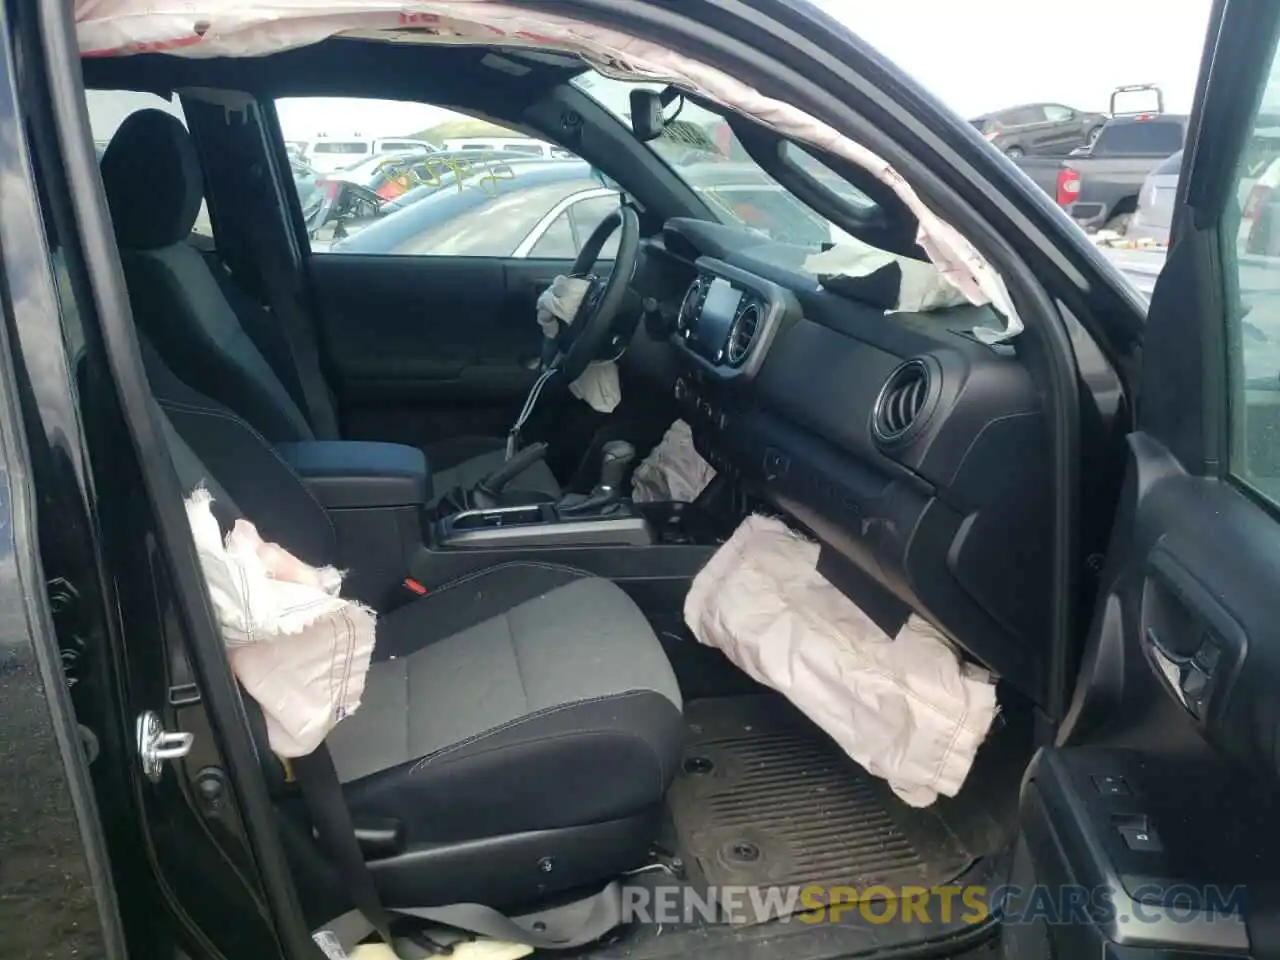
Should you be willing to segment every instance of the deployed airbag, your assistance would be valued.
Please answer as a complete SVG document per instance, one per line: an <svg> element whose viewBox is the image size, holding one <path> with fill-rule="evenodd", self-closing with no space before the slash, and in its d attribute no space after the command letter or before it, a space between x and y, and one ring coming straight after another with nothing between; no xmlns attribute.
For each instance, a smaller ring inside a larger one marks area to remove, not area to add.
<svg viewBox="0 0 1280 960"><path fill-rule="evenodd" d="M304 756L315 750L337 723L358 709L375 641L375 615L371 610L338 596L343 576L332 567L313 568L275 544L264 542L252 524L240 518L225 539L211 509L212 499L206 490L196 490L185 502L198 556L234 674L264 714L270 747L277 756L288 758Z"/></svg>
<svg viewBox="0 0 1280 960"><path fill-rule="evenodd" d="M632 499L637 502L677 501L692 502L715 476L716 471L695 449L691 428L684 420L676 420L666 432L661 440L633 472L632 485Z"/></svg>
<svg viewBox="0 0 1280 960"><path fill-rule="evenodd" d="M952 646L930 625L914 615L894 638L884 633L854 603L817 573L818 547L775 519L757 515L748 517L696 577L685 600L684 619L700 642L719 649L754 679L781 692L869 772L886 780L899 797L916 808L932 804L939 794L953 797L961 788L998 709L992 677L985 670L962 661Z"/></svg>
<svg viewBox="0 0 1280 960"><path fill-rule="evenodd" d="M536 305L537 321L545 338L555 340L559 332L559 325L571 326L590 286L590 281L580 278L557 275L550 286L539 295ZM616 361L611 360L597 360L590 363L579 377L570 384L569 388L572 395L582 400L599 413L611 413L621 401L621 385Z"/></svg>
<svg viewBox="0 0 1280 960"><path fill-rule="evenodd" d="M902 176L882 158L801 109L768 96L719 69L641 38L560 14L486 0L365 0L357 5L344 0L282 0L269 4L256 0L76 0L77 39L84 57L160 52L190 57L255 56L312 44L334 35L363 36L419 43L503 44L574 52L603 73L624 79L663 82L708 97L794 140L828 150L865 169L895 192L918 219L917 241L944 278L973 305L991 304L1007 319L1003 337L1016 336L1023 328L1001 277L963 235L928 208Z"/></svg>

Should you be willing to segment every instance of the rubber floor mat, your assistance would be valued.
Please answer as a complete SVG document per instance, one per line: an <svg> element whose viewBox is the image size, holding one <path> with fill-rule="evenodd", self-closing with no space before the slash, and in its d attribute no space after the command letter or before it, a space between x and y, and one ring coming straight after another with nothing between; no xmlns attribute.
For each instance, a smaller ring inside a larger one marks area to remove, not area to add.
<svg viewBox="0 0 1280 960"><path fill-rule="evenodd" d="M894 796L888 785L853 762L831 739L780 696L764 695L694 700L685 705L687 733L683 768L668 797L681 853L700 870L709 886L851 886L863 891L872 886L928 886L950 882L975 860L936 812L910 807Z"/></svg>

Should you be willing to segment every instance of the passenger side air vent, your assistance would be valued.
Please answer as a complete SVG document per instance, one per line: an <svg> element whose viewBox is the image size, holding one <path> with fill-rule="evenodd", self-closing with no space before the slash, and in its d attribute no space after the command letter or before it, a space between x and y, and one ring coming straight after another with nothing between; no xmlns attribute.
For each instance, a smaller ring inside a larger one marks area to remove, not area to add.
<svg viewBox="0 0 1280 960"><path fill-rule="evenodd" d="M747 357L761 326L761 309L755 301L748 301L739 311L730 330L725 349L727 362L732 366L739 366Z"/></svg>
<svg viewBox="0 0 1280 960"><path fill-rule="evenodd" d="M899 442L916 433L926 422L936 399L936 383L930 367L923 360L913 359L897 367L889 376L878 395L872 414L872 430L877 440L882 443Z"/></svg>

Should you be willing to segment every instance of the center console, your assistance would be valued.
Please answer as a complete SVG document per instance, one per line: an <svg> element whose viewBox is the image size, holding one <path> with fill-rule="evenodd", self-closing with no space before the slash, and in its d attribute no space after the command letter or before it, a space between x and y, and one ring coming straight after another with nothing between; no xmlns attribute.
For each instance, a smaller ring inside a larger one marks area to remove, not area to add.
<svg viewBox="0 0 1280 960"><path fill-rule="evenodd" d="M344 592L381 610L398 605L417 585L429 591L497 563L560 563L618 582L638 600L678 606L690 581L723 540L723 533L708 513L689 503L635 503L621 495L633 449L619 441L605 445L599 484L588 494L568 494L558 502L465 509L442 517L426 507L436 495L425 455L416 448L395 444L342 441L313 441L280 445L279 452L327 514L338 548L338 561L345 571Z"/></svg>

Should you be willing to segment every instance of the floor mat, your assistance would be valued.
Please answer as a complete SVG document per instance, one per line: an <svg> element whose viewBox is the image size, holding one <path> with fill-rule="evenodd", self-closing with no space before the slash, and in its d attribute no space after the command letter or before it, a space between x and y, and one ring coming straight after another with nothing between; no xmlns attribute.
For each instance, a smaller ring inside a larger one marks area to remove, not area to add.
<svg viewBox="0 0 1280 960"><path fill-rule="evenodd" d="M687 739L683 768L668 797L681 852L710 886L851 886L863 890L871 886L928 886L947 883L970 866L975 857L934 809L914 809L897 799L884 781L872 776L846 756L835 743L783 698L772 694L695 700L686 704Z"/></svg>

